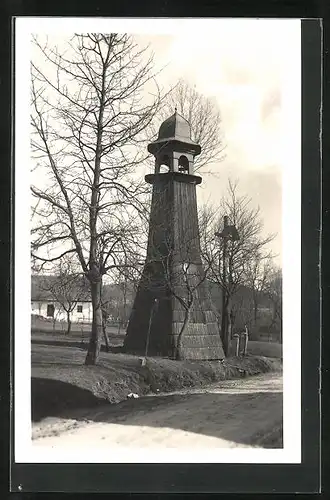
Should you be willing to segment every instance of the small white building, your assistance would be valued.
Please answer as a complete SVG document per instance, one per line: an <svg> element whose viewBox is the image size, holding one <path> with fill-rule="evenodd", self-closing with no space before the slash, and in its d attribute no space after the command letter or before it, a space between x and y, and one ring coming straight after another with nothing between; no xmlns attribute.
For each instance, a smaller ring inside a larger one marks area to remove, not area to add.
<svg viewBox="0 0 330 500"><path fill-rule="evenodd" d="M40 299L36 300L31 300L31 314L32 314L44 317L44 318L53 319L57 321L67 321L67 313L65 309L62 304L53 300ZM78 322L87 323L92 321L92 303L89 301L81 301L75 304L73 309L70 313L70 318L72 322Z"/></svg>
<svg viewBox="0 0 330 500"><path fill-rule="evenodd" d="M81 279L81 286L77 283L72 285L72 290L63 294L52 292L52 287L44 285L46 282L55 281L58 277L51 276L43 277L45 276L32 276L31 291L31 314L41 316L48 319L53 319L57 321L67 321L67 310L70 310L70 321L80 323L88 323L92 321L92 304L89 289L85 281Z"/></svg>

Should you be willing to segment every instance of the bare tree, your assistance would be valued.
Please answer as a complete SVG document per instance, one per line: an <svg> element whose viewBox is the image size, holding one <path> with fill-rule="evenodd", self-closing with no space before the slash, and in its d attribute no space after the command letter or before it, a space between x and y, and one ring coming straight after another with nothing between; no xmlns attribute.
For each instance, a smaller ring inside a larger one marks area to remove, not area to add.
<svg viewBox="0 0 330 500"><path fill-rule="evenodd" d="M114 307L113 305L114 299L109 293L105 293L104 288L104 286L102 286L101 293L101 299L102 321L102 327L103 335L105 343L106 351L109 352L110 350L110 343L107 330L108 322L112 312L113 312Z"/></svg>
<svg viewBox="0 0 330 500"><path fill-rule="evenodd" d="M249 332L251 331L253 312L253 306L249 289L244 295L243 290L246 291L244 287L238 289L237 293L232 298L230 306L231 321L232 327L232 331L236 331L236 333L241 333L244 327L248 328Z"/></svg>
<svg viewBox="0 0 330 500"><path fill-rule="evenodd" d="M282 273L281 269L274 266L271 271L272 271L267 290L267 295L271 301L273 309L272 314L272 319L271 328L276 325L278 326L280 333L280 340L282 343L282 292Z"/></svg>
<svg viewBox="0 0 330 500"><path fill-rule="evenodd" d="M251 293L252 303L251 311L252 315L250 323L256 328L260 303L261 298L266 295L270 288L270 282L272 271L272 264L270 259L265 259L263 255L258 252L253 259L247 262L245 268L245 284L249 289Z"/></svg>
<svg viewBox="0 0 330 500"><path fill-rule="evenodd" d="M106 324L111 318L115 321L118 327L118 334L120 333L121 329L126 327L132 299L131 294L131 290L134 286L127 279L126 275L121 273L120 277L121 279L117 282L113 282L111 285L103 286L102 293L102 310L104 314L105 322Z"/></svg>
<svg viewBox="0 0 330 500"><path fill-rule="evenodd" d="M67 259L63 259L55 269L55 275L40 277L41 289L50 293L53 298L61 307L65 311L66 315L67 328L66 332L69 336L71 330L72 321L71 316L78 303L82 301L90 300L90 294L89 287L84 278L81 274L76 274L72 268L70 261ZM54 318L55 321L56 316Z"/></svg>
<svg viewBox="0 0 330 500"><path fill-rule="evenodd" d="M99 355L102 326L101 288L103 276L112 269L124 266L122 256L125 252L125 241L127 234L131 239L134 226L138 226L139 213L144 207L145 184L135 172L137 166L145 161L144 148L139 147L149 135L148 130L161 102L161 96L152 71L153 62L146 50L138 47L131 36L112 33L108 35L94 34L76 35L70 40L65 40L65 48L61 50L47 40L34 39L34 46L38 54L31 66L32 88L32 152L35 164L37 182L31 188L35 201L33 208L32 257L47 267L67 255L73 255L90 284L93 310L93 316L90 340L85 364L96 364Z"/></svg>
<svg viewBox="0 0 330 500"><path fill-rule="evenodd" d="M254 267L256 260L261 261L269 260L272 256L268 246L276 235L263 235L263 223L259 208L254 208L250 197L238 194L238 182L233 182L229 180L227 193L220 201L219 207L215 209L205 206L200 217L202 256L209 267L208 280L220 288L225 298L221 311L221 315L228 313L229 319L234 320L230 310L232 299L241 285L245 285L247 280L247 270ZM238 233L239 239L235 240L229 239L227 243L225 262L223 262L223 247L225 243L224 238L216 238L214 234L222 230L224 216L228 216L231 225L234 225ZM226 268L226 274L222 271Z"/></svg>
<svg viewBox="0 0 330 500"><path fill-rule="evenodd" d="M183 322L178 335L176 348L177 352L176 357L179 360L184 359L183 338L190 320L191 312L197 297L197 293L198 289L206 279L207 273L207 269L205 269L200 265L189 261L177 264L168 276L169 289L171 294L180 304L184 312Z"/></svg>
<svg viewBox="0 0 330 500"><path fill-rule="evenodd" d="M221 115L216 100L205 96L197 91L196 87L192 86L184 80L180 79L176 86L169 92L166 98L163 102L160 115L162 119L165 119L173 113L175 109L188 121L191 127L191 138L201 146L201 154L195 158L195 163L194 167L195 171L205 168L224 159L224 153L225 147L222 129Z"/></svg>

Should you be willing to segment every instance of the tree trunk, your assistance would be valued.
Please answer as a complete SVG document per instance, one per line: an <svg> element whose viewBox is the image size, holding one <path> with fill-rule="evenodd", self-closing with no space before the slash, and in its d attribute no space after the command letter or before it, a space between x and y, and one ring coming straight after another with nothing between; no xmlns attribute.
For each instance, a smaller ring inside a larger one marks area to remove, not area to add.
<svg viewBox="0 0 330 500"><path fill-rule="evenodd" d="M186 328L190 320L190 316L191 306L189 308L185 310L185 314L184 321L177 340L176 359L179 360L183 360L184 358L183 347L182 349L183 338Z"/></svg>
<svg viewBox="0 0 330 500"><path fill-rule="evenodd" d="M92 282L91 285L92 310L93 314L92 325L92 330L85 362L85 365L95 365L97 362L99 357L101 345L102 329L102 318L101 295L101 281L96 282Z"/></svg>
<svg viewBox="0 0 330 500"><path fill-rule="evenodd" d="M228 341L230 346L232 342L233 326L233 316L231 308L231 304L228 308Z"/></svg>
<svg viewBox="0 0 330 500"><path fill-rule="evenodd" d="M69 335L70 335L71 331L71 315L69 311L67 311L67 329L66 334Z"/></svg>
<svg viewBox="0 0 330 500"><path fill-rule="evenodd" d="M103 313L102 318L102 325L104 340L105 340L106 352L110 352L110 345L109 340L106 329L107 324L106 319L106 317Z"/></svg>
<svg viewBox="0 0 330 500"><path fill-rule="evenodd" d="M221 338L223 346L224 353L226 357L229 356L230 344L230 336L231 334L229 326L229 308L230 298L227 296L223 302L222 312L221 325Z"/></svg>
<svg viewBox="0 0 330 500"><path fill-rule="evenodd" d="M55 309L54 307L53 316L52 322L53 324L53 331L55 334L56 326L56 320Z"/></svg>
<svg viewBox="0 0 330 500"><path fill-rule="evenodd" d="M253 300L253 316L254 328L256 329L257 322L258 318L258 301L257 297L254 297Z"/></svg>

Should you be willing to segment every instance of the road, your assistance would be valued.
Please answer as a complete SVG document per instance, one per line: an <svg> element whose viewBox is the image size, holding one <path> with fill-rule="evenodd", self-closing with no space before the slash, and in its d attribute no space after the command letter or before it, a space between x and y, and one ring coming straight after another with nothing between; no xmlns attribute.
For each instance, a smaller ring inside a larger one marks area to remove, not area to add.
<svg viewBox="0 0 330 500"><path fill-rule="evenodd" d="M92 442L93 446L108 447L122 446L129 447L153 447L182 448L196 446L218 448L251 447L282 447L282 378L280 374L266 374L244 379L219 382L206 388L180 391L174 393L148 396L124 401L116 405L105 405L92 410L80 411L66 419L48 418L33 425L33 442L35 446L50 447L60 450L78 446L82 443Z"/></svg>

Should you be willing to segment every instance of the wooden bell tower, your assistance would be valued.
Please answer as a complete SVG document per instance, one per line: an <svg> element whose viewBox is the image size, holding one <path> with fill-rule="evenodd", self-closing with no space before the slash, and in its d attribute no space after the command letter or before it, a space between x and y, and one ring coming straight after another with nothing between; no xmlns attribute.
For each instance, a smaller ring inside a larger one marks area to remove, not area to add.
<svg viewBox="0 0 330 500"><path fill-rule="evenodd" d="M176 271L180 266L188 266L194 269L194 277L199 285L194 289L195 297L191 310L189 321L182 339L182 347L185 359L206 360L225 358L216 317L212 309L206 282L203 278L197 210L196 185L201 183L202 178L194 174L194 157L201 153L201 147L191 140L190 125L176 110L174 114L162 123L159 130L158 139L148 145L148 151L155 156L155 173L146 175L145 180L153 186L149 230L147 256L131 314L124 343L124 351L142 354L148 342L148 354L175 357L178 338L184 319L185 313L183 306L177 298L181 291L185 294L185 284ZM168 282L176 274L175 285ZM177 293L173 294L173 285Z"/></svg>

